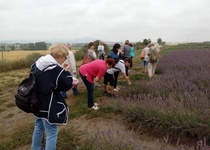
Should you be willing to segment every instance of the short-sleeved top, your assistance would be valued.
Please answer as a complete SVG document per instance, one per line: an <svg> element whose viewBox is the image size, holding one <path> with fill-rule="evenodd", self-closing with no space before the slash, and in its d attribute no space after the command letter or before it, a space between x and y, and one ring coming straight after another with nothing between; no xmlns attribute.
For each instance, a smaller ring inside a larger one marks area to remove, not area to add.
<svg viewBox="0 0 210 150"><path fill-rule="evenodd" d="M100 79L104 76L107 70L106 63L104 60L96 59L96 60L84 65L80 66L79 71L82 75L83 76L87 76L87 78L86 79L91 83L95 82L92 80L97 77Z"/></svg>
<svg viewBox="0 0 210 150"><path fill-rule="evenodd" d="M107 70L107 73L112 74L114 74L114 72L121 71L123 73L125 73L125 68L124 61L123 60L119 60L118 63L113 67L115 68L111 68Z"/></svg>

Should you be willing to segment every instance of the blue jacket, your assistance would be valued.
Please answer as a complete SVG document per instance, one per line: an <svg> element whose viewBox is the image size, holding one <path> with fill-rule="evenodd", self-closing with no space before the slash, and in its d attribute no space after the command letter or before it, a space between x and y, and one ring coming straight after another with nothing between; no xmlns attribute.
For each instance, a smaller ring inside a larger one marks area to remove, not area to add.
<svg viewBox="0 0 210 150"><path fill-rule="evenodd" d="M40 118L45 118L49 123L54 124L66 124L68 120L68 108L65 99L61 96L60 91L65 91L69 90L72 86L72 77L69 71L65 71L55 60L51 55L45 55L47 56L43 56L36 61L35 65L33 65L31 70L34 72L38 73L36 80L37 97L40 103L40 108L39 112L33 114L37 117Z"/></svg>

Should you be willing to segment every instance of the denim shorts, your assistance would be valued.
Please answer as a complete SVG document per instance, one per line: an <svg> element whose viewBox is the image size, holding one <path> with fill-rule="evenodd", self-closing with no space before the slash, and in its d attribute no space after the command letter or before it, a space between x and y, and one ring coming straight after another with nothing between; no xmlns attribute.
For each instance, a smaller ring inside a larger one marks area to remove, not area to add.
<svg viewBox="0 0 210 150"><path fill-rule="evenodd" d="M143 67L147 67L148 66L148 62L144 60L142 62Z"/></svg>

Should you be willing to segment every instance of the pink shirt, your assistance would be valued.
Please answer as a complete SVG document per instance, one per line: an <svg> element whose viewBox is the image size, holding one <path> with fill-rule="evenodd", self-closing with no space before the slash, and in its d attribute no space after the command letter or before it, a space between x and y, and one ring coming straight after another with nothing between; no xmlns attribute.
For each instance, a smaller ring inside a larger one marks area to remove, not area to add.
<svg viewBox="0 0 210 150"><path fill-rule="evenodd" d="M104 76L107 70L106 63L104 60L97 59L87 64L85 64L81 66L80 65L79 71L83 76L87 76L87 78L86 78L90 83L94 83L93 79L96 77L98 77L100 79Z"/></svg>

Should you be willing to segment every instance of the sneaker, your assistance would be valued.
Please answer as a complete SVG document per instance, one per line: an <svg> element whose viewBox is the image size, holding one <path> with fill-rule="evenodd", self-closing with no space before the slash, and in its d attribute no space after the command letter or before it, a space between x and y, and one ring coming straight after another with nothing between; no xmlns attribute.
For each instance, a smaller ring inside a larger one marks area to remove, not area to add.
<svg viewBox="0 0 210 150"><path fill-rule="evenodd" d="M114 88L114 91L117 91L115 92L120 91L116 88Z"/></svg>
<svg viewBox="0 0 210 150"><path fill-rule="evenodd" d="M99 110L100 108L99 107L94 105L91 109L95 110Z"/></svg>
<svg viewBox="0 0 210 150"><path fill-rule="evenodd" d="M94 86L98 87L102 86L100 85L96 82L94 82Z"/></svg>
<svg viewBox="0 0 210 150"><path fill-rule="evenodd" d="M120 90L119 86L118 88L117 86L116 89Z"/></svg>
<svg viewBox="0 0 210 150"><path fill-rule="evenodd" d="M107 96L108 92L106 91L104 91L103 96Z"/></svg>

